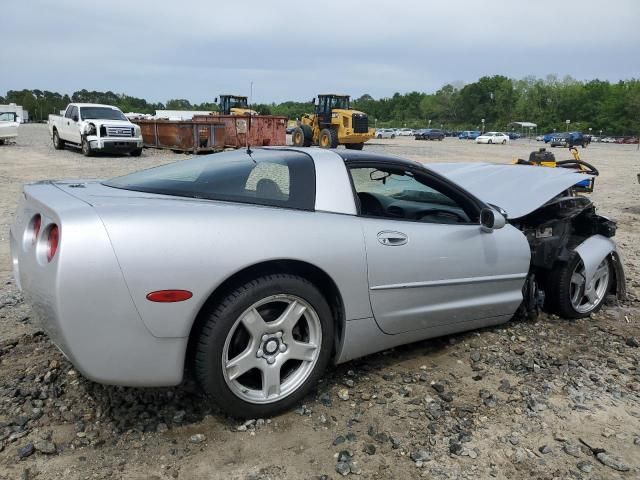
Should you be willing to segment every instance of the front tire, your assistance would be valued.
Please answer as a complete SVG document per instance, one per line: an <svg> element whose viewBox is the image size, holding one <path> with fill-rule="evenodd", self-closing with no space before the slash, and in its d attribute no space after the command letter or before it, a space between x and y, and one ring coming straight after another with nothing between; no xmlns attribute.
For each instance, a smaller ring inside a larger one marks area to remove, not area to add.
<svg viewBox="0 0 640 480"><path fill-rule="evenodd" d="M64 149L64 143L60 138L57 129L53 129L52 139L53 145L55 150L60 150Z"/></svg>
<svg viewBox="0 0 640 480"><path fill-rule="evenodd" d="M140 157L142 154L143 150L141 147L130 152L130 155L133 157Z"/></svg>
<svg viewBox="0 0 640 480"><path fill-rule="evenodd" d="M336 131L330 128L326 128L321 131L319 137L318 143L321 148L337 148L338 144L338 136Z"/></svg>
<svg viewBox="0 0 640 480"><path fill-rule="evenodd" d="M329 305L318 289L304 278L287 274L264 275L233 290L219 303L203 313L204 320L195 348L195 372L197 380L208 395L220 408L235 417L256 418L270 416L290 408L300 401L317 382L330 360L333 338L333 320Z"/></svg>
<svg viewBox="0 0 640 480"><path fill-rule="evenodd" d="M89 142L86 137L83 137L82 140L81 146L82 152L84 156L88 157L92 156L93 153Z"/></svg>
<svg viewBox="0 0 640 480"><path fill-rule="evenodd" d="M598 266L593 279L590 285L586 285L584 264L581 258L577 253L573 252L570 257L568 262L562 264L550 274L548 293L551 309L560 316L571 319L576 319L586 317L596 312L603 306L606 297L610 290L613 279L613 271L609 255Z"/></svg>

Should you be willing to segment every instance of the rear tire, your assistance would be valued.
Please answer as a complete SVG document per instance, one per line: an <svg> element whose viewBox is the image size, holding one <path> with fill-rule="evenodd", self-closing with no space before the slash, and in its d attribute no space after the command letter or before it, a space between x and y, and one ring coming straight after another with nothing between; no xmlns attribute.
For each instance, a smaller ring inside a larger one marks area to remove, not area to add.
<svg viewBox="0 0 640 480"><path fill-rule="evenodd" d="M318 289L306 279L288 274L274 274L256 278L233 290L219 303L204 311L204 321L195 346L195 372L197 380L210 398L223 410L234 417L264 418L290 408L299 402L318 381L330 360L333 338L333 319L329 305ZM283 322L279 327L275 322ZM305 359L293 359L300 356Z"/></svg>
<svg viewBox="0 0 640 480"><path fill-rule="evenodd" d="M503 140L502 143L504 145L508 142L505 140Z"/></svg>
<svg viewBox="0 0 640 480"><path fill-rule="evenodd" d="M353 143L349 144L345 144L345 148L347 149L354 150L362 150L364 146L364 143Z"/></svg>
<svg viewBox="0 0 640 480"><path fill-rule="evenodd" d="M486 143L491 144L493 143L492 140L487 140L489 141Z"/></svg>
<svg viewBox="0 0 640 480"><path fill-rule="evenodd" d="M318 143L321 148L337 148L338 144L338 136L336 131L330 128L326 128L321 131L319 137Z"/></svg>
<svg viewBox="0 0 640 480"><path fill-rule="evenodd" d="M53 145L55 150L60 150L64 149L64 143L60 138L57 129L53 129L52 139Z"/></svg>
<svg viewBox="0 0 640 480"><path fill-rule="evenodd" d="M296 127L293 132L292 135L292 142L293 146L300 147L304 147L305 145L305 139L304 132L301 127Z"/></svg>
<svg viewBox="0 0 640 480"><path fill-rule="evenodd" d="M82 152L84 156L88 157L92 156L93 153L89 142L86 138L87 137L83 137L82 140L81 146Z"/></svg>
<svg viewBox="0 0 640 480"><path fill-rule="evenodd" d="M577 253L573 252L569 258L568 262L560 264L550 272L547 284L548 307L561 317L572 319L584 318L597 311L604 305L605 299L610 290L614 276L610 258L606 257L597 269L602 276L598 281L594 281L592 297L585 295L585 285L580 283L584 278L584 265L581 258Z"/></svg>

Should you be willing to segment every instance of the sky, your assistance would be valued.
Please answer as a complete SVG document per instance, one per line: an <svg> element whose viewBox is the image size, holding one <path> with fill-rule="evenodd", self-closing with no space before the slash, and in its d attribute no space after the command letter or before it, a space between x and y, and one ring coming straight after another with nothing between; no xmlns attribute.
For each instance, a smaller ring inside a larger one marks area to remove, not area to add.
<svg viewBox="0 0 640 480"><path fill-rule="evenodd" d="M2 10L0 95L11 89L36 88L67 93L82 89L124 93L156 102L183 97L194 103L210 101L221 93L252 95L252 103L269 103L289 100L308 101L320 92L349 93L355 98L366 93L378 98L411 91L433 92L446 83L470 83L485 75L501 74L513 78L569 75L580 80L600 79L613 81L640 77L640 0L579 1L569 0L523 0L447 1L411 0L389 1L325 0L321 2L268 0L185 0L179 1L111 0L107 2L56 0L7 1Z"/></svg>

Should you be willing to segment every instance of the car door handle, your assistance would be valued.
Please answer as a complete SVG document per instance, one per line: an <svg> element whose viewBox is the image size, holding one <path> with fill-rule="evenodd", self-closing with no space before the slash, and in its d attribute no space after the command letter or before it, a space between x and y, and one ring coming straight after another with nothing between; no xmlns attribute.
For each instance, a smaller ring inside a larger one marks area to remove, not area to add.
<svg viewBox="0 0 640 480"><path fill-rule="evenodd" d="M406 234L400 232L394 231L382 231L377 234L378 241L383 245L388 246L399 246L404 245L408 242L408 238Z"/></svg>

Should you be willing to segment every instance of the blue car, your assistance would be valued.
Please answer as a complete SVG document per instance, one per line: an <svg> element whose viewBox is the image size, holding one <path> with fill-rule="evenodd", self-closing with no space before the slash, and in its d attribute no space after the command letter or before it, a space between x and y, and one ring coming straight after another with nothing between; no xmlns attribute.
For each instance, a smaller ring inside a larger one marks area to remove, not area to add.
<svg viewBox="0 0 640 480"><path fill-rule="evenodd" d="M549 143L550 142L552 137L553 137L554 133L548 133L543 136L543 140L545 143Z"/></svg>
<svg viewBox="0 0 640 480"><path fill-rule="evenodd" d="M474 140L479 136L481 135L481 131L462 131L458 136L459 139L463 139Z"/></svg>

